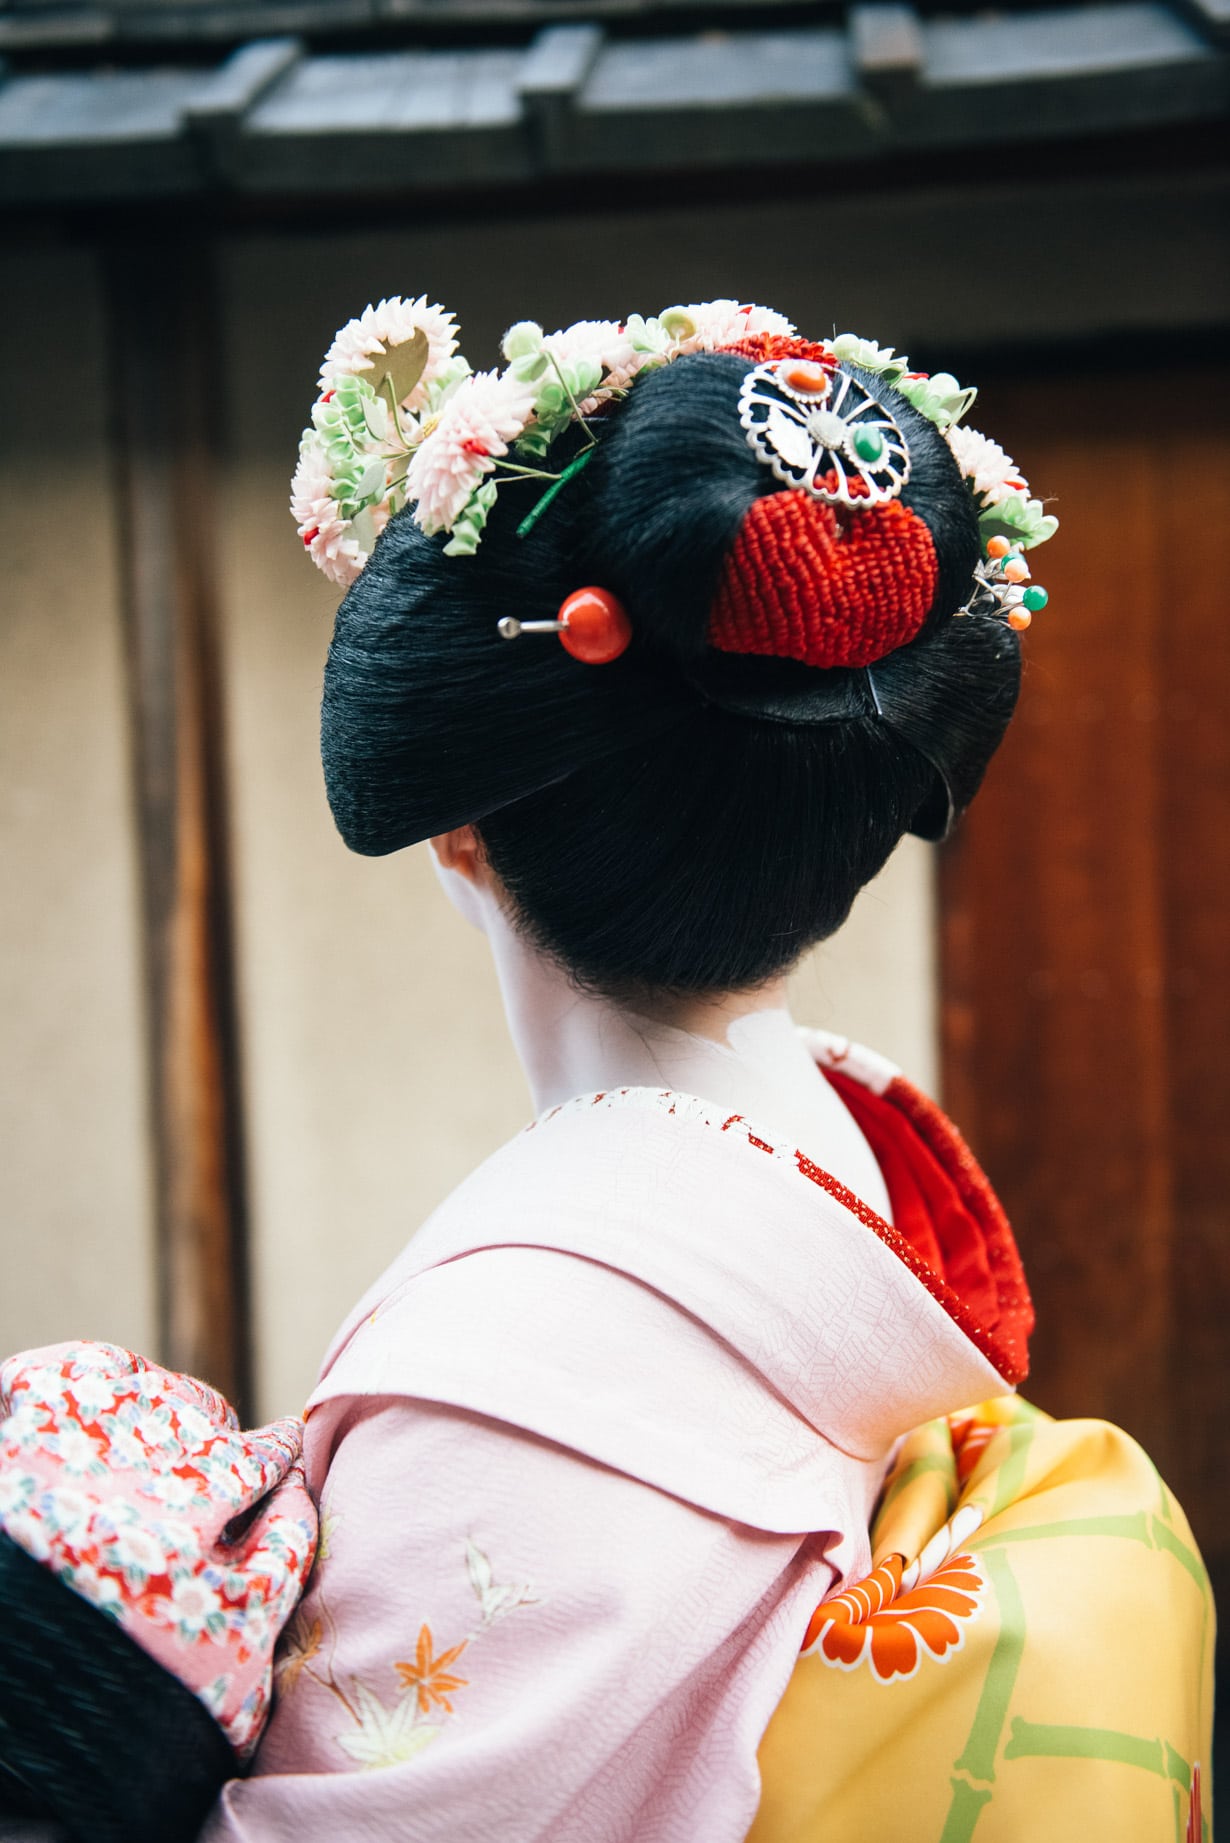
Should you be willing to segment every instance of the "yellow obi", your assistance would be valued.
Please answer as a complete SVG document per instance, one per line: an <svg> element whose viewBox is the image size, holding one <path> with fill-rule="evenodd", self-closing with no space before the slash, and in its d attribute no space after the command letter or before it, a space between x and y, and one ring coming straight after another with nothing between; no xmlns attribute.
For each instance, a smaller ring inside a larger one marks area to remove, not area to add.
<svg viewBox="0 0 1230 1843"><path fill-rule="evenodd" d="M761 1744L762 1802L747 1843L1169 1843L1210 1843L1214 1611L1207 1575L1183 1512L1140 1447L1115 1426L1094 1420L1056 1421L1012 1395L925 1424L906 1437L885 1486L872 1532L873 1571L815 1610L795 1672Z"/></svg>

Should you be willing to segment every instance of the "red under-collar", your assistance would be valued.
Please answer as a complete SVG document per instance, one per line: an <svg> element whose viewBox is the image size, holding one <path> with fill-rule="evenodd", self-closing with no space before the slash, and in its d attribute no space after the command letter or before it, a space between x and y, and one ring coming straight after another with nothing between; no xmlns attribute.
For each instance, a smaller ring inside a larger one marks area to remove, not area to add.
<svg viewBox="0 0 1230 1843"><path fill-rule="evenodd" d="M890 1225L863 1204L858 1213L910 1268L1007 1381L1019 1383L1028 1372L1028 1339L1034 1323L1034 1312L1018 1250L1003 1208L968 1146L938 1105L899 1076L880 1094L848 1074L828 1066L824 1072L860 1126L880 1166L892 1205L894 1222ZM835 1182L814 1167L806 1173L831 1190Z"/></svg>

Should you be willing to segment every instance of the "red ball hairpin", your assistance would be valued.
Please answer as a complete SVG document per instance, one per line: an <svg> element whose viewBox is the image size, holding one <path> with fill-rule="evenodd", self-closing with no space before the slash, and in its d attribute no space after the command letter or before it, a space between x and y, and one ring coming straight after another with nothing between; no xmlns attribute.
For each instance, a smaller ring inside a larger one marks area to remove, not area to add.
<svg viewBox="0 0 1230 1843"><path fill-rule="evenodd" d="M506 639L514 639L523 634L556 633L565 649L575 658L585 663L598 665L612 662L626 651L633 637L631 622L621 602L609 591L599 587L586 587L573 592L563 601L556 620L522 621L512 616L502 618L498 624L499 634Z"/></svg>

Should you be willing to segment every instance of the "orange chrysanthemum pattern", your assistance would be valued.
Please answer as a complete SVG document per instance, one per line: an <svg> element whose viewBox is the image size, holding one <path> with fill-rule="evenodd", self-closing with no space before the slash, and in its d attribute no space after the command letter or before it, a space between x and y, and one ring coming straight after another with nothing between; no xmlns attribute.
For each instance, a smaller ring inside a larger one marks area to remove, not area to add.
<svg viewBox="0 0 1230 1843"><path fill-rule="evenodd" d="M963 1647L966 1627L981 1613L985 1582L976 1560L968 1553L949 1557L926 1579L902 1593L903 1557L891 1554L865 1578L816 1608L804 1639L803 1650L840 1669L854 1670L866 1662L876 1680L883 1683L913 1678L925 1655L942 1662Z"/></svg>
<svg viewBox="0 0 1230 1843"><path fill-rule="evenodd" d="M988 1445L1002 1429L1002 1422L979 1420L974 1413L948 1416L955 1459L957 1483L963 1489L968 1483Z"/></svg>

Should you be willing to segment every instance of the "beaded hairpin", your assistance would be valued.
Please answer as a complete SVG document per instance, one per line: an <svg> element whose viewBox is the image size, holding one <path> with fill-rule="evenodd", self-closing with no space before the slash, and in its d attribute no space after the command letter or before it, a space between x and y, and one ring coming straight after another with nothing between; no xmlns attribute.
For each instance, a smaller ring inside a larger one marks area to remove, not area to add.
<svg viewBox="0 0 1230 1843"><path fill-rule="evenodd" d="M1006 537L997 534L987 542L985 558L975 567L973 591L965 604L955 612L962 615L978 612L1001 613L1014 630L1023 631L1030 626L1033 614L1046 607L1049 599L1046 589L1030 582L1031 573L1019 544L1011 544Z"/></svg>

